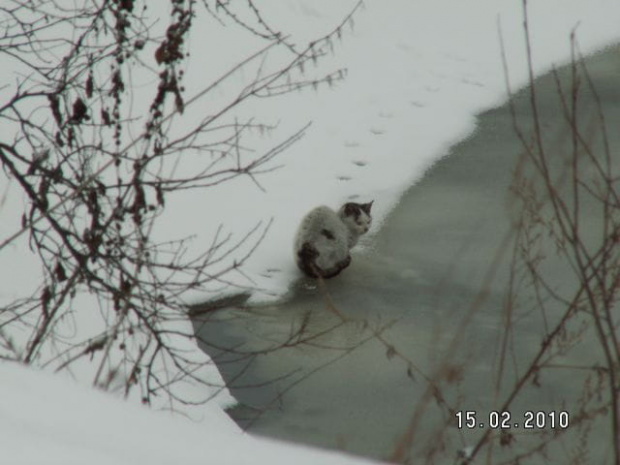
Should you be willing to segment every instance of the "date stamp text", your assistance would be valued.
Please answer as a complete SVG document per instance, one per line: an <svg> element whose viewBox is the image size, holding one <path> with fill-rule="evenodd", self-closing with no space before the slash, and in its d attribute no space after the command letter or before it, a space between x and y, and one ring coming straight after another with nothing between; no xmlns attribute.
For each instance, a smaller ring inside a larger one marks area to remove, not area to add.
<svg viewBox="0 0 620 465"><path fill-rule="evenodd" d="M565 411L527 411L518 416L512 414L508 411L491 411L486 415L479 415L475 410L466 410L455 412L457 428L462 429L474 429L478 428L505 429L565 429L569 427L569 414Z"/></svg>

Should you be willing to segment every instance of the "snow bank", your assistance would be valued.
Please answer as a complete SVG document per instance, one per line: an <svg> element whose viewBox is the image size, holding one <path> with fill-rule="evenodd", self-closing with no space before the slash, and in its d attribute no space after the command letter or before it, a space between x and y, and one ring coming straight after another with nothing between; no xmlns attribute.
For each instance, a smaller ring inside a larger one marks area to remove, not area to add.
<svg viewBox="0 0 620 465"><path fill-rule="evenodd" d="M75 465L196 464L213 463L222 464L262 463L277 464L357 464L370 462L336 453L330 453L267 439L261 439L240 433L235 424L215 404L199 423L193 423L184 418L155 412L150 409L116 399L107 394L76 385L69 380L13 364L1 364L0 369L0 443L2 447L2 463L13 465L54 464Z"/></svg>

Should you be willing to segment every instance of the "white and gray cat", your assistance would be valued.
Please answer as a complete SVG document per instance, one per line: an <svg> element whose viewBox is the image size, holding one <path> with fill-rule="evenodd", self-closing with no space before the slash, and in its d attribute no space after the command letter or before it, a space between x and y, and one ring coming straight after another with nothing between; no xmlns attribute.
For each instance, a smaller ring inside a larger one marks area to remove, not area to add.
<svg viewBox="0 0 620 465"><path fill-rule="evenodd" d="M331 278L337 275L351 263L350 249L357 244L359 237L369 230L372 222L371 211L373 201L363 204L349 202L343 205L337 212L326 206L320 206L310 211L302 220L295 237L294 250L297 266L307 275L313 277Z"/></svg>

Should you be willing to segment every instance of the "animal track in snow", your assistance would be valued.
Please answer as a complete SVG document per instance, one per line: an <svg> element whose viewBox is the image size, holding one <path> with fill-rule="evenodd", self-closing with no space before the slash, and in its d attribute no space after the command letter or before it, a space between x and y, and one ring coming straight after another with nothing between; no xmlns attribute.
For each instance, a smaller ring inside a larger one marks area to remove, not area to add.
<svg viewBox="0 0 620 465"><path fill-rule="evenodd" d="M446 58L450 60L462 63L468 62L469 61L465 58L459 55L452 53L443 53L442 55Z"/></svg>
<svg viewBox="0 0 620 465"><path fill-rule="evenodd" d="M267 278L273 278L273 275L281 272L282 271L278 268L268 268L262 273L260 273L261 276Z"/></svg>
<svg viewBox="0 0 620 465"><path fill-rule="evenodd" d="M482 82L475 80L467 78L464 78L460 80L462 83L471 85L479 87L485 87L485 86Z"/></svg>

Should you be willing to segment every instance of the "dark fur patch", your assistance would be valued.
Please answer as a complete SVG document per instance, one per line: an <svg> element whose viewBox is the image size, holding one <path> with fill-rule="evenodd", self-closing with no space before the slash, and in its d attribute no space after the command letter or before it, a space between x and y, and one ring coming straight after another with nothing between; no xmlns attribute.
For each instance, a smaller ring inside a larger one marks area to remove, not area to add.
<svg viewBox="0 0 620 465"><path fill-rule="evenodd" d="M371 208L374 201L372 201L364 204L361 204L353 202L349 202L344 205L344 212L345 216L354 216L356 222L363 210L366 214L370 216Z"/></svg>
<svg viewBox="0 0 620 465"><path fill-rule="evenodd" d="M360 214L361 209L360 204L358 204L353 202L349 202L345 204L344 208L344 212L345 216L354 216L356 220L357 220Z"/></svg>
<svg viewBox="0 0 620 465"><path fill-rule="evenodd" d="M302 246L301 250L298 251L299 263L300 269L307 275L311 277L318 277L318 269L315 264L315 260L319 255L318 251L308 242L304 242Z"/></svg>
<svg viewBox="0 0 620 465"><path fill-rule="evenodd" d="M331 240L334 240L335 238L334 234L330 231L326 229L322 229L321 232L322 235Z"/></svg>

